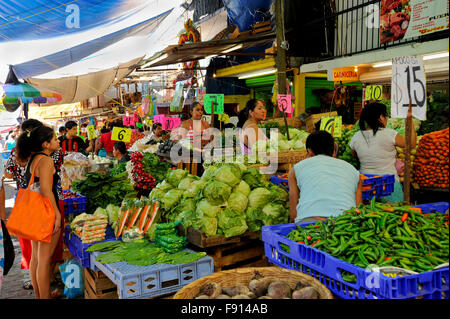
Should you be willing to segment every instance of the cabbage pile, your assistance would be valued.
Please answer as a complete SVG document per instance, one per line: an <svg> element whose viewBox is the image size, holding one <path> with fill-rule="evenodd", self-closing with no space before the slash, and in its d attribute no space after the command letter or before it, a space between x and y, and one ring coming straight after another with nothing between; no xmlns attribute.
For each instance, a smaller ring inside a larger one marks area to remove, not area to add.
<svg viewBox="0 0 450 319"><path fill-rule="evenodd" d="M279 132L271 132L270 139L266 140L260 140L254 143L252 147L252 154L263 153L268 152L268 153L281 151L294 150L306 150L305 143L306 145L306 139L310 133L296 128L289 128L289 132L290 140L288 140L286 135L284 135Z"/></svg>
<svg viewBox="0 0 450 319"><path fill-rule="evenodd" d="M247 231L258 232L262 226L289 223L289 193L282 187L271 184L259 170L255 168L247 169L245 165L230 163L218 166L210 165L204 172L201 178L190 174L186 171L178 169L170 171L166 180L156 186L149 195L150 199L159 201L161 205L162 215L169 222L181 221L185 228L191 226L196 229L203 231L207 237L222 235L229 237L240 235Z"/></svg>

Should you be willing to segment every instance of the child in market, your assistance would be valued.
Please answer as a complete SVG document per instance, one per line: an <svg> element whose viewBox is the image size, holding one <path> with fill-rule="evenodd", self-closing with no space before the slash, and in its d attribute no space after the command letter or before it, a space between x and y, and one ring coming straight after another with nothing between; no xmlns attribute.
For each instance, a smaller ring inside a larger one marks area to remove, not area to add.
<svg viewBox="0 0 450 319"><path fill-rule="evenodd" d="M327 131L315 131L309 135L306 141L306 146L308 154L308 158L296 164L289 173L288 183L289 185L290 209L290 215L292 222L300 222L315 221L338 215L344 211L362 203L362 185L359 172L350 164L342 160L333 157L335 150L335 145L333 137Z"/></svg>

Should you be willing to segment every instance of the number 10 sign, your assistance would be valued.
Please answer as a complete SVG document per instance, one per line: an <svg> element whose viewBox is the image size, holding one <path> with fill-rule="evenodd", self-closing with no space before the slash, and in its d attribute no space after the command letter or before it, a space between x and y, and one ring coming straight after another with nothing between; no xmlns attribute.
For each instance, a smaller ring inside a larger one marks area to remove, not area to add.
<svg viewBox="0 0 450 319"><path fill-rule="evenodd" d="M391 97L391 116L394 118L406 118L410 102L411 100L412 112L414 117L422 121L426 119L426 82L422 58L418 57L409 56L405 57L401 57L393 58L392 63L392 74Z"/></svg>

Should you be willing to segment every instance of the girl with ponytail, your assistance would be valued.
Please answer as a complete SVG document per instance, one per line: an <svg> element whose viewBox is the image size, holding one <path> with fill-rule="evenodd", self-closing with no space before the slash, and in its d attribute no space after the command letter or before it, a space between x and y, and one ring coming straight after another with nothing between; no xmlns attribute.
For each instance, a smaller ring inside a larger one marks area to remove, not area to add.
<svg viewBox="0 0 450 319"><path fill-rule="evenodd" d="M36 299L48 299L51 297L50 292L50 278L52 258L55 249L59 241L62 222L61 214L57 205L58 195L56 187L59 177L55 168L54 162L50 155L59 149L59 141L55 133L52 128L45 126L41 126L23 132L18 138L16 148L18 158L25 160L29 159L25 175L26 183L30 182L31 177L33 170L35 173L34 184L30 186L30 189L39 192L45 197L50 199L55 213L55 218L53 235L50 243L31 241L32 252L29 270L33 288ZM29 214L34 214L31 210Z"/></svg>
<svg viewBox="0 0 450 319"><path fill-rule="evenodd" d="M390 202L403 201L403 193L396 167L396 147L405 147L406 143L405 137L399 134L394 130L386 127L388 120L386 105L376 102L365 106L361 113L359 122L360 130L353 137L350 142L350 148L352 149L354 156L358 156L361 165L360 172L364 174L386 175L390 174L395 176L394 192L390 196L382 198ZM411 131L411 147L415 147L416 143L416 133L413 125ZM412 112L408 111L408 117L412 117Z"/></svg>
<svg viewBox="0 0 450 319"><path fill-rule="evenodd" d="M247 102L246 106L243 110L239 112L238 116L239 120L237 126L237 127L242 129L240 140L241 149L243 154L251 154L251 148L256 141L261 140L267 140L267 138L263 131L257 126L261 121L265 119L266 110L264 101L260 100L252 99Z"/></svg>

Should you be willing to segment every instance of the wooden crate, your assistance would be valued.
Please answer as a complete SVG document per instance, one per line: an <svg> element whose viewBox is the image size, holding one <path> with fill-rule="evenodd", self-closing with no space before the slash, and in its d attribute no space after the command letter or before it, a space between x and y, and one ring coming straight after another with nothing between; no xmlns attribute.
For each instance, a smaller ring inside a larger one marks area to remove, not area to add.
<svg viewBox="0 0 450 319"><path fill-rule="evenodd" d="M117 287L103 272L99 271L94 271L88 268L85 268L85 277L84 281L85 285L85 299L118 299Z"/></svg>
<svg viewBox="0 0 450 319"><path fill-rule="evenodd" d="M192 248L193 250L204 251L214 259L214 272L230 269L245 267L258 267L267 266L268 262L264 252L264 244L261 240L245 238L239 242L226 245L222 245L201 250L197 248Z"/></svg>
<svg viewBox="0 0 450 319"><path fill-rule="evenodd" d="M315 124L319 121L320 121L322 117L327 116L337 116L337 112L335 111L331 112L330 112L315 114L310 115L306 120L306 124L308 131L314 131L315 129Z"/></svg>
<svg viewBox="0 0 450 319"><path fill-rule="evenodd" d="M222 235L218 236L208 237L203 232L192 227L188 227L186 231L182 224L177 225L179 231L179 235L187 237L188 242L193 245L197 246L199 248L206 248L229 244L234 243L238 243L245 239L260 239L260 234L255 232L247 232L241 235L235 236L228 238Z"/></svg>

